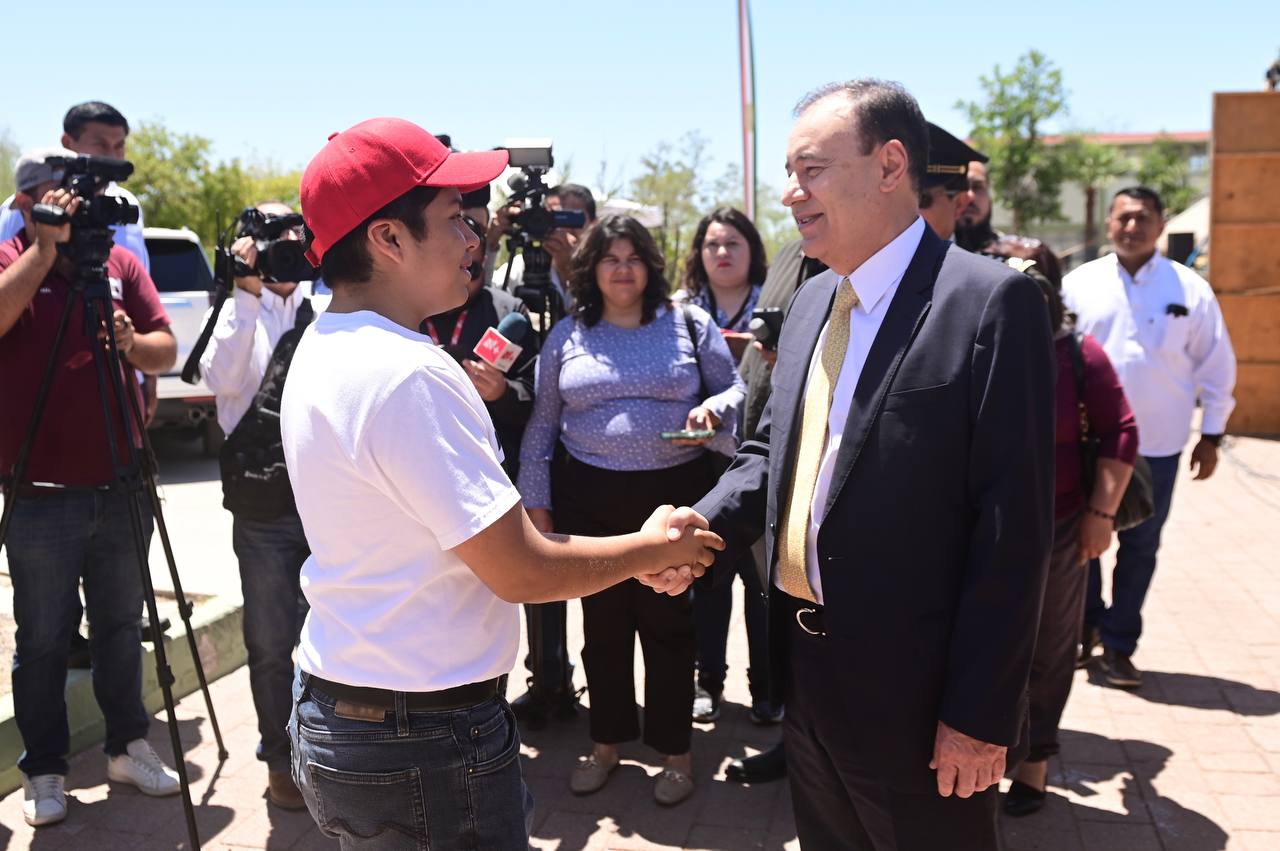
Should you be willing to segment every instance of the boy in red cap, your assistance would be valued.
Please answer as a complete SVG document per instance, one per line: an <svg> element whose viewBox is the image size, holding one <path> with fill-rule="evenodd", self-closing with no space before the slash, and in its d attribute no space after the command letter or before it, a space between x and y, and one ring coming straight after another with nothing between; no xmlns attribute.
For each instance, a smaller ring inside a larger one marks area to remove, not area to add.
<svg viewBox="0 0 1280 851"><path fill-rule="evenodd" d="M527 848L532 801L520 775L518 734L503 692L518 646L518 604L590 595L634 575L659 592L681 593L723 544L690 509L659 508L638 534L601 539L543 536L534 529L500 463L500 449L482 399L455 360L417 331L423 318L457 307L467 298L469 253L479 241L461 220L461 194L494 180L508 163L506 151L452 153L426 130L399 119L381 117L334 135L304 171L300 199L310 235L309 255L334 293L329 308L306 333L296 352L280 408L286 462L312 555L302 568L302 587L311 607L301 635L291 733L294 776L320 829L351 849L396 838L396 847Z"/></svg>

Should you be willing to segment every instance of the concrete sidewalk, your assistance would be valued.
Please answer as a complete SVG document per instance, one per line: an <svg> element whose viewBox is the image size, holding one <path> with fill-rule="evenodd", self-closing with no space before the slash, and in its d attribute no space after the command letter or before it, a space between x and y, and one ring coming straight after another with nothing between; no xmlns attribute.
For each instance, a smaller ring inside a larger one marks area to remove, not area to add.
<svg viewBox="0 0 1280 851"><path fill-rule="evenodd" d="M1145 610L1147 628L1136 661L1148 674L1145 686L1132 694L1090 682L1091 672L1080 671L1064 722L1064 754L1052 764L1050 804L1037 817L1001 823L1008 849L1189 849L1280 849L1280 562L1275 538L1280 528L1280 441L1232 440L1218 475L1207 483L1180 478L1157 577ZM770 746L777 729L753 727L746 718L746 643L738 610L731 638L729 704L719 724L696 728L693 747L699 788L692 800L670 811L652 803L651 784L658 760L638 745L624 752L628 759L603 792L579 799L567 792L567 773L588 744L585 718L525 736L525 771L537 801L534 846L558 850L663 848L744 849L797 847L785 783L745 788L723 782L723 768L729 759ZM220 767L201 698L193 694L179 705L179 721L205 848L312 849L338 847L321 836L306 814L281 813L264 801L265 769L252 757L258 734L243 668L213 685L213 698L232 757ZM186 849L182 808L176 799L154 800L106 783L103 756L95 749L73 759L70 816L64 824L34 832L22 822L20 793L0 800L0 849ZM153 727L152 740L161 754L170 753L163 716ZM580 621L572 605L571 647L581 647Z"/></svg>

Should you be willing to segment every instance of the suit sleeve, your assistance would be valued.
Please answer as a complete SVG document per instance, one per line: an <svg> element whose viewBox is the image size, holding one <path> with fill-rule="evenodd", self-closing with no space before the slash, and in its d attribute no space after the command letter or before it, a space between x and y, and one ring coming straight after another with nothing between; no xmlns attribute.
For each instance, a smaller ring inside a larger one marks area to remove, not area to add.
<svg viewBox="0 0 1280 851"><path fill-rule="evenodd" d="M1010 747L1017 743L1026 709L1026 693L1053 533L1055 390L1055 360L1047 313L1037 286L1020 274L996 286L984 308L974 345L971 364L973 433L969 456L970 503L974 518L953 631L940 717L948 725L978 740Z"/></svg>

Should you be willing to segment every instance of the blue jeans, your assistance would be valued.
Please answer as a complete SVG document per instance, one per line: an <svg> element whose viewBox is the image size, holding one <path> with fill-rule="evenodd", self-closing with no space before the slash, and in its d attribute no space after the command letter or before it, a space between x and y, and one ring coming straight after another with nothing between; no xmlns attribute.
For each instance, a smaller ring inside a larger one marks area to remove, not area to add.
<svg viewBox="0 0 1280 851"><path fill-rule="evenodd" d="M1153 515L1140 525L1117 534L1118 548L1112 578L1112 599L1110 608L1104 604L1101 594L1101 565L1098 559L1091 560L1084 621L1086 628L1098 628L1104 647L1127 656L1135 652L1142 629L1141 609L1154 574L1162 530L1169 514L1180 455L1161 457L1145 457L1151 469L1154 510Z"/></svg>
<svg viewBox="0 0 1280 851"><path fill-rule="evenodd" d="M148 501L113 490L77 490L17 499L6 545L13 588L14 615L17 626L12 679L16 720L26 748L17 765L27 775L66 774L69 733L65 694L70 634L79 626L80 604L79 585L83 579L85 606L89 621L93 689L106 724L105 753L121 755L130 741L147 736L150 718L142 702L142 663L140 619L143 603L142 582L127 499L137 499L148 546L153 526Z"/></svg>
<svg viewBox="0 0 1280 851"><path fill-rule="evenodd" d="M732 611L733 580L731 576L713 586L708 582L695 585L693 595L693 610L697 648L697 680L700 687L714 694L722 693L727 673L726 650ZM756 568L753 548L752 554L744 555L728 567L744 584L744 608L749 654L748 680L753 701L768 700L770 692L768 676L769 664L767 611Z"/></svg>
<svg viewBox="0 0 1280 851"><path fill-rule="evenodd" d="M239 563L244 601L243 630L248 659L251 692L258 720L260 739L256 754L272 771L288 771L290 767L290 745L286 729L291 714L294 667L292 657L308 608L299 586L302 565L311 552L296 512L271 521L256 521L233 516L233 547Z"/></svg>
<svg viewBox="0 0 1280 851"><path fill-rule="evenodd" d="M293 745L293 775L314 820L325 835L339 839L341 848L365 851L438 848L527 851L533 812L532 797L523 781L519 756L520 742L514 717L505 699L498 697L465 709L431 712L388 711L384 720L354 720L336 715L334 700L300 673L294 685L295 705L288 729Z"/></svg>

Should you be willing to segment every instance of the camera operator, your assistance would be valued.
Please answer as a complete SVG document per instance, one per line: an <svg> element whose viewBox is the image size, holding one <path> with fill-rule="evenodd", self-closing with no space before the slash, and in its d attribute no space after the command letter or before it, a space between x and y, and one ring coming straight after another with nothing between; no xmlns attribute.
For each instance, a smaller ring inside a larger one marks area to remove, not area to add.
<svg viewBox="0 0 1280 851"><path fill-rule="evenodd" d="M84 201L60 186L65 149L47 149L24 154L17 163L15 207L24 216L24 231L0 245L0 386L5 387L5 403L0 409L0 470L12 471L27 430L46 362L57 364L44 413L30 451L25 481L3 483L7 499L18 495L6 544L17 628L13 670L14 712L26 750L18 764L24 776L24 819L33 826L61 821L66 815L64 785L70 741L64 693L68 663L68 637L79 621L78 583L83 579L91 636L93 688L105 721L109 780L133 784L150 796L178 794L179 780L145 740L151 719L142 702L142 664L139 619L144 597L127 502L135 497L116 486L112 460L104 445L105 424L93 350L107 336L105 327L92 336L84 332L83 301L75 303L60 351L51 348L66 300L79 297L72 290L74 269L57 247L71 238L73 225L38 225L30 214L37 201L74 213ZM119 246L111 247L106 266L111 288L116 343L128 366L124 385L137 393L132 369L158 374L175 364L177 347L155 287L138 258ZM126 451L124 419L132 414L112 407L113 427L121 454ZM152 526L149 503L139 504L148 541Z"/></svg>
<svg viewBox="0 0 1280 851"><path fill-rule="evenodd" d="M305 328L311 319L310 282L276 281L269 266L265 270L258 247L261 231L275 222L286 223L294 211L280 202L266 202L242 214L239 236L230 249L237 260L233 295L223 307L200 362L201 374L216 398L218 422L228 437L223 453L246 462L241 465L223 463L225 505L233 515L233 545L239 564L244 602L243 630L260 738L256 756L268 765L268 800L283 809L298 810L306 807L290 773L290 746L285 730L291 708L293 668L292 655L308 608L299 585L301 567L310 552L284 471L278 419L263 415L262 407L277 412L293 346L281 346L281 338L296 327ZM250 506L239 500L237 471L247 466L255 477L268 476L271 465L276 464L282 490L274 500ZM277 239L298 242L300 225L282 230ZM263 381L269 370L277 380Z"/></svg>
<svg viewBox="0 0 1280 851"><path fill-rule="evenodd" d="M582 212L586 218L583 228L560 227L552 231L541 244L551 258L550 280L562 303L564 313L573 308L572 298L566 287L570 259L583 231L596 220L596 204L591 191L585 186L569 183L554 187L548 191L543 206L548 210ZM490 224L486 236L486 248L490 256L495 256L503 236L512 230L514 216L520 209L507 207L499 210ZM507 275L507 265L497 268L492 277L493 284L508 291L514 293L523 285L525 264L522 254L510 259L510 276Z"/></svg>

